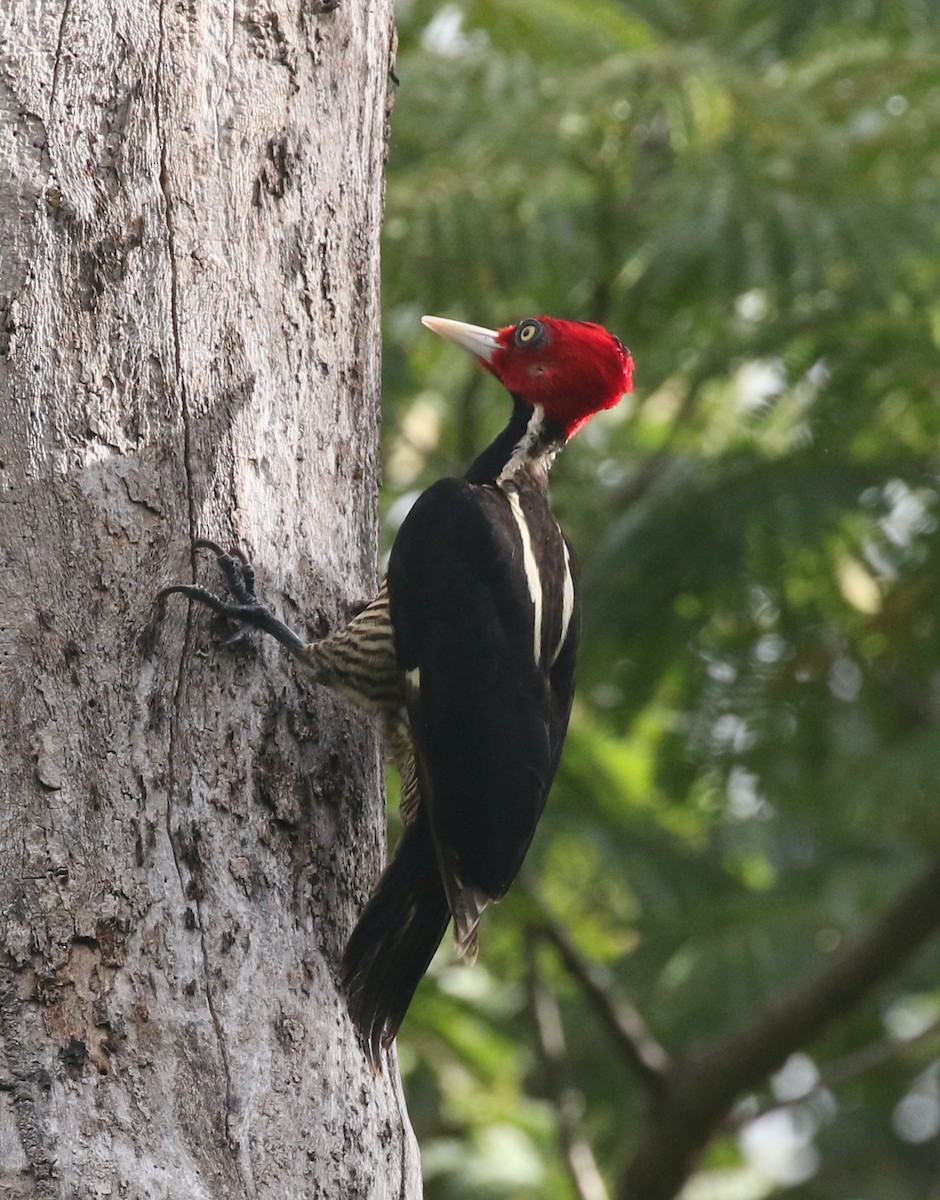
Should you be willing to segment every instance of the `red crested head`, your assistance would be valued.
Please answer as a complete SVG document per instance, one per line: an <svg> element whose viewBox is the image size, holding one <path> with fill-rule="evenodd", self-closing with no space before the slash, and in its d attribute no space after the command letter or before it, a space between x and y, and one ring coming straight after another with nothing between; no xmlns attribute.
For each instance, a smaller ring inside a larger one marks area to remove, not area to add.
<svg viewBox="0 0 940 1200"><path fill-rule="evenodd" d="M633 387L633 359L627 347L600 325L546 317L530 318L497 331L436 317L423 317L424 325L476 356L510 393L530 408L541 407L547 420L561 428L566 439L572 437L595 413L614 407Z"/></svg>

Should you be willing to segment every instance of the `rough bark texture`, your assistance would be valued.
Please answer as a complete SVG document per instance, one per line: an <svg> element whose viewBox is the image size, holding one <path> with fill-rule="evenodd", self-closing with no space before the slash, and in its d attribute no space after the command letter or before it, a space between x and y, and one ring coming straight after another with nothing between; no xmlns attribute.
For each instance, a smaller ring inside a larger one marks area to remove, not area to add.
<svg viewBox="0 0 940 1200"><path fill-rule="evenodd" d="M390 0L332 5L303 0L162 0L7 0L0 12L0 962L0 1192L33 1197L411 1197L419 1194L417 1157L394 1070L370 1076L333 978L333 966L385 851L377 741L369 723L295 676L278 647L255 638L234 649L219 649L207 618L177 599L152 620L152 598L159 585L192 577L191 538L204 534L243 545L256 561L260 591L297 629L322 634L374 587L379 353L377 261L387 84L393 38Z"/></svg>

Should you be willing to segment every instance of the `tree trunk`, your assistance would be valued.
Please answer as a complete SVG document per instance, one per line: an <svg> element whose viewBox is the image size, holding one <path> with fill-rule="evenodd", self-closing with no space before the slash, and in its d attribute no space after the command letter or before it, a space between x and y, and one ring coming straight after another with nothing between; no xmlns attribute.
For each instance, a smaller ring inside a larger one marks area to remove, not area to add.
<svg viewBox="0 0 940 1200"><path fill-rule="evenodd" d="M338 1198L419 1195L418 1161L395 1070L371 1077L332 971L385 852L378 743L371 725L296 675L275 643L255 637L223 649L208 618L174 597L160 618L152 599L159 586L193 576L216 583L212 561L193 563L191 541L201 535L242 545L257 564L259 592L299 630L322 635L375 587L379 375L378 254L387 82L393 39L390 0L333 5L306 0L110 4L88 0L7 0L0 18L0 555L0 1192L31 1197Z"/></svg>

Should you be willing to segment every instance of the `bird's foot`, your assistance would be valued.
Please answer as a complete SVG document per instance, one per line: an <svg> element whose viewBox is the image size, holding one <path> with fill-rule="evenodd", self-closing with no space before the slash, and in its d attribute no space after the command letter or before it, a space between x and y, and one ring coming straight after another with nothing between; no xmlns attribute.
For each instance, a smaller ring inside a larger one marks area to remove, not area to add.
<svg viewBox="0 0 940 1200"><path fill-rule="evenodd" d="M300 657L306 643L255 596L255 570L244 552L237 548L227 552L218 544L208 539L197 539L194 544L195 549L207 549L216 555L217 563L233 602L222 599L207 589L194 584L177 584L161 589L156 599L162 603L170 594L180 594L237 623L242 629L229 642L238 641L244 634L244 625L257 628L272 635L294 655Z"/></svg>

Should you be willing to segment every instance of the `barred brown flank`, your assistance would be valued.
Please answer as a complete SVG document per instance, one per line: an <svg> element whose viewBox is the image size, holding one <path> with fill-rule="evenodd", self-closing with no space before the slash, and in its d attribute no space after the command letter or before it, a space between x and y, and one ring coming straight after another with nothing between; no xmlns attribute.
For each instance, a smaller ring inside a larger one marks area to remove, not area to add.
<svg viewBox="0 0 940 1200"><path fill-rule="evenodd" d="M254 596L254 572L244 555L207 542L196 543L214 551L234 603L191 584L168 588L273 635L322 683L379 716L387 749L401 776L402 837L350 936L340 968L350 1014L376 1071L451 920L457 951L470 963L477 957L480 920L489 903L502 897L515 879L537 826L560 759L572 701L579 630L578 576L574 557L547 504L548 471L561 448L593 414L616 403L632 387L632 359L620 342L600 326L535 317L498 332L429 317L425 324L474 353L513 395L509 425L460 478L441 479L419 497L397 533L380 593L343 630L307 645Z"/></svg>
<svg viewBox="0 0 940 1200"><path fill-rule="evenodd" d="M304 650L304 658L317 680L323 684L343 691L359 702L375 708L382 712L391 706L401 706L404 702L401 684L401 674L395 656L393 632L390 619L387 587L384 583L378 596L342 630L319 642L310 643Z"/></svg>

